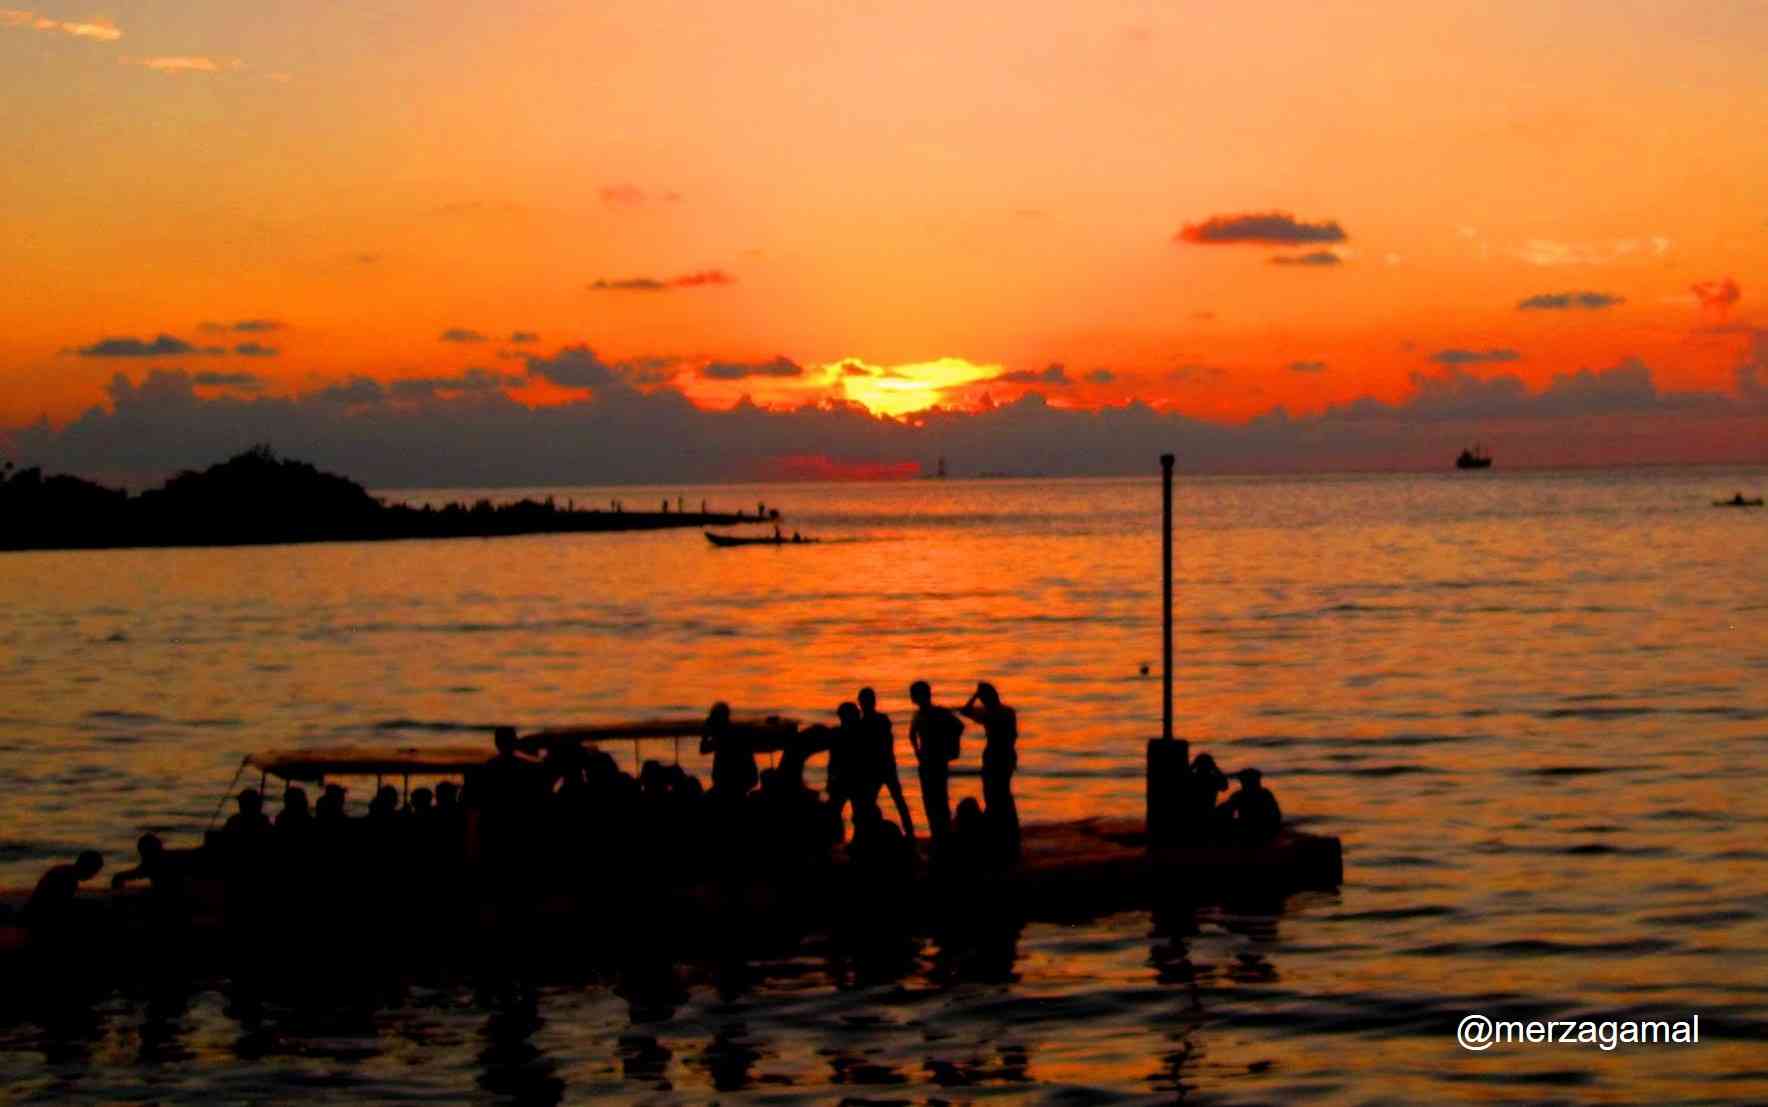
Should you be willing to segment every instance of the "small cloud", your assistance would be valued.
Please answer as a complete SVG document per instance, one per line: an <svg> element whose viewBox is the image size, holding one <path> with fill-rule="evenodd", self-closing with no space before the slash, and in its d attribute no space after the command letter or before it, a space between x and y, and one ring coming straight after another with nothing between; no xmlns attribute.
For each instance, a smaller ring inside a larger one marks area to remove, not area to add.
<svg viewBox="0 0 1768 1107"><path fill-rule="evenodd" d="M1518 310L1597 310L1614 306L1625 302L1622 297L1594 291L1573 291L1564 293L1540 294L1528 297L1517 304Z"/></svg>
<svg viewBox="0 0 1768 1107"><path fill-rule="evenodd" d="M1287 245L1343 242L1347 236L1336 220L1311 223L1299 221L1290 213L1278 211L1214 215L1200 223L1185 225L1174 237L1174 241L1204 245L1237 244L1249 243Z"/></svg>
<svg viewBox="0 0 1768 1107"><path fill-rule="evenodd" d="M540 336L536 332L526 331L515 331L510 334L508 341L512 344L525 344L537 342Z"/></svg>
<svg viewBox="0 0 1768 1107"><path fill-rule="evenodd" d="M214 73L243 68L243 62L236 58L214 58L206 56L156 56L143 58L126 58L120 59L123 64L129 64L168 74L195 73Z"/></svg>
<svg viewBox="0 0 1768 1107"><path fill-rule="evenodd" d="M371 404L380 402L385 396L385 391L380 384L371 378L356 376L345 382L329 386L311 394L312 398L322 402L343 405Z"/></svg>
<svg viewBox="0 0 1768 1107"><path fill-rule="evenodd" d="M1699 301L1703 308L1722 317L1741 298L1741 289L1736 280L1730 277L1717 280L1699 282L1691 286L1690 290Z"/></svg>
<svg viewBox="0 0 1768 1107"><path fill-rule="evenodd" d="M774 378L797 377L803 374L803 367L783 356L779 356L770 361L761 363L714 362L703 366L699 372L702 377L715 380L738 380L754 377L770 377Z"/></svg>
<svg viewBox="0 0 1768 1107"><path fill-rule="evenodd" d="M685 274L665 280L647 277L638 277L622 279L598 279L589 286L590 291L609 292L664 292L677 288L689 288L723 286L735 283L735 278L722 269L710 269Z"/></svg>
<svg viewBox="0 0 1768 1107"><path fill-rule="evenodd" d="M93 344L74 350L79 356L95 358L130 357L155 357L223 353L223 349L216 347L199 348L175 336L161 333L150 341L124 336L102 338Z"/></svg>
<svg viewBox="0 0 1768 1107"><path fill-rule="evenodd" d="M1106 384L1115 381L1115 374L1109 369L1100 368L1088 373L1086 379L1089 383L1100 384Z"/></svg>
<svg viewBox="0 0 1768 1107"><path fill-rule="evenodd" d="M588 287L592 291L617 292L666 292L670 286L665 282L651 278L629 278L616 280L598 279Z"/></svg>
<svg viewBox="0 0 1768 1107"><path fill-rule="evenodd" d="M382 255L378 253L365 252L354 255L352 260L358 264L365 265L371 265L378 264L382 259Z"/></svg>
<svg viewBox="0 0 1768 1107"><path fill-rule="evenodd" d="M235 355L250 357L274 357L280 355L280 348L272 346L265 345L255 341L249 341L243 343L235 344L234 351Z"/></svg>
<svg viewBox="0 0 1768 1107"><path fill-rule="evenodd" d="M439 341L454 343L477 343L487 341L487 337L483 334L474 330L459 327L446 329L439 337Z"/></svg>
<svg viewBox="0 0 1768 1107"><path fill-rule="evenodd" d="M1505 348L1491 348L1480 350L1450 348L1437 351L1430 356L1430 360L1443 365L1454 366L1501 363L1519 360L1521 356L1517 350Z"/></svg>
<svg viewBox="0 0 1768 1107"><path fill-rule="evenodd" d="M396 400L428 400L450 395L484 395L498 392L507 387L518 387L526 380L522 375L497 373L481 368L469 368L457 377L406 378L393 381L388 385L388 394Z"/></svg>
<svg viewBox="0 0 1768 1107"><path fill-rule="evenodd" d="M873 369L857 362L846 362L841 365L842 375L848 377L866 377L877 375Z"/></svg>
<svg viewBox="0 0 1768 1107"><path fill-rule="evenodd" d="M672 279L669 283L674 287L693 287L727 285L734 283L734 278L721 269L711 269L683 275Z"/></svg>
<svg viewBox="0 0 1768 1107"><path fill-rule="evenodd" d="M1034 385L1044 385L1058 387L1067 387L1073 383L1068 376L1064 365L1060 363L1053 363L1041 370L1021 370L1004 373L995 379L999 381Z"/></svg>
<svg viewBox="0 0 1768 1107"><path fill-rule="evenodd" d="M269 333L285 329L286 325L277 319L242 319L233 323L208 321L199 324L198 331L211 334L236 333L254 334Z"/></svg>
<svg viewBox="0 0 1768 1107"><path fill-rule="evenodd" d="M115 41L121 38L123 33L114 23L102 18L80 21L61 21L38 15L32 11L12 9L0 9L0 26L36 30L44 32L59 32L75 37L98 41Z"/></svg>
<svg viewBox="0 0 1768 1107"><path fill-rule="evenodd" d="M1337 266L1344 262L1339 254L1326 250L1321 250L1298 255L1275 255L1270 260L1271 264L1291 266Z"/></svg>
<svg viewBox="0 0 1768 1107"><path fill-rule="evenodd" d="M1327 362L1320 360L1299 360L1288 363L1288 369L1293 372L1307 374L1317 374L1323 372L1327 369Z"/></svg>
<svg viewBox="0 0 1768 1107"><path fill-rule="evenodd" d="M257 389L262 387L263 381L258 375L246 372L222 372L206 371L196 373L191 376L192 384L197 386L216 387L229 387L247 389Z"/></svg>

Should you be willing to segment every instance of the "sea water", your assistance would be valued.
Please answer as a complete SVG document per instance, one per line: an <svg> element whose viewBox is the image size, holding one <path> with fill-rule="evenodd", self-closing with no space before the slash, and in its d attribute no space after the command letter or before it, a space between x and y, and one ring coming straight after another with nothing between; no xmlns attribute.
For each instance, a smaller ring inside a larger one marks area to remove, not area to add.
<svg viewBox="0 0 1768 1107"><path fill-rule="evenodd" d="M588 1098L697 1102L732 1091L780 1102L1110 1101L1764 1101L1768 1090L1768 511L1712 508L1711 500L1768 486L1764 468L1187 479L1181 470L1176 506L1176 729L1228 769L1261 767L1293 823L1344 839L1345 886L1275 905L1026 925L976 946L931 934L861 971L823 939L736 965L676 965L642 988L614 973L504 987L423 965L247 1001L229 977L185 981L169 995L114 994L48 1013L25 1001L0 1004L0 1080L13 1098L51 1100ZM1149 479L527 490L562 500L777 508L816 545L714 549L694 530L435 542L0 554L0 886L27 887L46 866L96 846L120 869L143 829L184 845L199 838L245 754L269 746L483 742L492 723L530 727L704 711L712 701L820 721L867 683L906 732L908 683L925 678L950 703L987 678L1020 713L1019 809L1028 821L1141 812L1143 745L1160 724L1159 488ZM1455 1028L1468 1014L1523 1020L1702 1019L1698 1045L1457 1045ZM705 767L693 749L662 743L615 753ZM387 492L413 502L521 492ZM919 812L910 753L899 740L904 780ZM615 843L581 843L586 864Z"/></svg>

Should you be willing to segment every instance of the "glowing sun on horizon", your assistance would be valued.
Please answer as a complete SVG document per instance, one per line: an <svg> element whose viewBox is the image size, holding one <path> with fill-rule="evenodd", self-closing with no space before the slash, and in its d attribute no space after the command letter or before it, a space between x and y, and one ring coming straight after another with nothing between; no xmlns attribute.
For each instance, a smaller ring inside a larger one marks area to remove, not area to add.
<svg viewBox="0 0 1768 1107"><path fill-rule="evenodd" d="M926 362L889 366L872 365L856 359L847 359L825 367L839 384L845 399L862 405L875 414L897 417L928 409L947 400L954 390L998 376L1002 370L999 365L977 365L962 358L948 357Z"/></svg>

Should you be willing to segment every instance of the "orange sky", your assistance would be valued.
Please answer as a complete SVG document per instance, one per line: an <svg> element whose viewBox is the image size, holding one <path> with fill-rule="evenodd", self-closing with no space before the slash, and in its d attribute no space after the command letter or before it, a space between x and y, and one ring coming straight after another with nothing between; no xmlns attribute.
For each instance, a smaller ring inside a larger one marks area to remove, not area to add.
<svg viewBox="0 0 1768 1107"><path fill-rule="evenodd" d="M1209 418L1241 420L1280 405L1297 414L1364 396L1402 400L1442 350L1515 352L1469 370L1514 373L1538 389L1555 374L1642 358L1660 389L1725 390L1764 316L1754 304L1768 281L1768 6L1744 4L771 4L398 2L373 6L136 2L0 13L0 63L8 98L6 203L0 207L0 426L68 419L101 400L111 375L167 368L256 377L261 395L307 390L348 377L436 377L475 367L520 373L517 354L586 342L606 359L650 363L653 381L709 406L847 398L890 413L1040 390L1068 407L1141 400ZM1343 230L1337 241L1200 244L1174 239L1184 225L1267 211ZM80 356L102 339L161 336L226 354ZM784 356L800 373L720 378L705 366L766 363ZM1588 292L1608 306L1518 309L1527 297ZM1729 278L1736 302L1703 308L1690 286ZM1272 264L1326 250L1336 264ZM274 331L205 328L272 319ZM537 403L558 392L533 384L516 393ZM450 329L486 340L441 341Z"/></svg>

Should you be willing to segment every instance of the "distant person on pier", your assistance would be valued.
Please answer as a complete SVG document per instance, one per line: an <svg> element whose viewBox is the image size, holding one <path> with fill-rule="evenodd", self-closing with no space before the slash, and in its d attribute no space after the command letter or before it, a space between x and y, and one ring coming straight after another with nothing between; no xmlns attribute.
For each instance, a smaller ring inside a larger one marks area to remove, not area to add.
<svg viewBox="0 0 1768 1107"><path fill-rule="evenodd" d="M70 923L80 883L96 875L104 867L101 853L91 850L80 853L74 863L53 866L40 879L23 911L23 923L33 931L52 935Z"/></svg>
<svg viewBox="0 0 1768 1107"><path fill-rule="evenodd" d="M926 681L916 681L909 690L910 699L917 707L910 726L909 739L917 757L919 776L930 837L935 849L942 846L951 829L951 809L949 795L950 762L959 755L963 722L952 709L933 704L930 687Z"/></svg>
<svg viewBox="0 0 1768 1107"><path fill-rule="evenodd" d="M876 693L871 687L863 687L858 694L865 755L872 767L864 782L871 790L864 798L871 807L878 808L877 792L880 787L888 789L901 821L901 831L911 842L914 838L913 822L901 783L895 752L893 726L889 716L878 711Z"/></svg>
<svg viewBox="0 0 1768 1107"><path fill-rule="evenodd" d="M986 738L981 760L984 799L987 815L1010 857L1018 856L1020 843L1020 824L1016 805L1011 789L1011 780L1017 766L1016 744L1018 735L1016 710L1002 702L998 692L990 682L980 682L972 696L960 710L961 714L982 725Z"/></svg>
<svg viewBox="0 0 1768 1107"><path fill-rule="evenodd" d="M1222 805L1230 817L1233 839L1243 845L1264 845L1274 839L1281 827L1282 814L1274 794L1262 785L1262 775L1257 768L1246 768L1235 774L1241 785L1240 789Z"/></svg>
<svg viewBox="0 0 1768 1107"><path fill-rule="evenodd" d="M722 801L740 800L754 788L759 778L755 756L751 741L732 727L730 706L721 701L714 704L704 725L700 745L700 752L713 754L711 794Z"/></svg>
<svg viewBox="0 0 1768 1107"><path fill-rule="evenodd" d="M227 820L223 827L224 834L233 835L259 834L271 830L271 821L262 812L263 803L261 794L254 788L247 788L240 793L237 799L237 812Z"/></svg>

